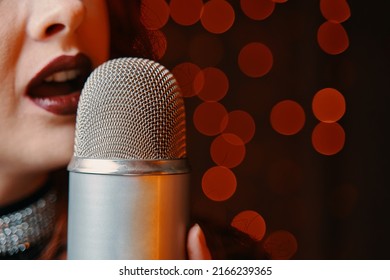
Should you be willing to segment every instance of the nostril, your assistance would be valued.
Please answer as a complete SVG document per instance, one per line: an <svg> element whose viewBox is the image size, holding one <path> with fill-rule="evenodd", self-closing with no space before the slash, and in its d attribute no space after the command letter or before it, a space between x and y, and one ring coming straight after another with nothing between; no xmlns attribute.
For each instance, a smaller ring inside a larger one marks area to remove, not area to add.
<svg viewBox="0 0 390 280"><path fill-rule="evenodd" d="M55 34L61 31L65 28L65 25L61 24L53 24L48 27L47 27L45 32L46 36L50 36Z"/></svg>

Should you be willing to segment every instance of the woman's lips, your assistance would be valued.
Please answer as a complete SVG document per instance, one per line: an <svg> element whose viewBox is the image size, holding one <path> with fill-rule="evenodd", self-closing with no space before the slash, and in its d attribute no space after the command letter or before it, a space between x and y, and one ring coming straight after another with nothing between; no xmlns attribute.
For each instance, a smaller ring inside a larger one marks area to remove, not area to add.
<svg viewBox="0 0 390 280"><path fill-rule="evenodd" d="M80 92L75 92L70 94L57 96L47 97L42 97L32 98L35 104L49 112L59 115L69 115L76 114L80 95Z"/></svg>
<svg viewBox="0 0 390 280"><path fill-rule="evenodd" d="M92 70L91 66L91 62L89 58L83 54L79 54L75 56L61 56L55 59L42 69L30 82L27 89L27 94L37 106L49 112L59 115L68 115L76 113L80 93L85 81Z"/></svg>

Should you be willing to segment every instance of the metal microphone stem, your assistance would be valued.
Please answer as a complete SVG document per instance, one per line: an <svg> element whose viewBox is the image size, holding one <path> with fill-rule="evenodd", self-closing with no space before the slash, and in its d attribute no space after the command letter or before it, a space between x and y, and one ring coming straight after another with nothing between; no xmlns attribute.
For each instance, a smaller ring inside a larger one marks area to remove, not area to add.
<svg viewBox="0 0 390 280"><path fill-rule="evenodd" d="M74 158L69 166L70 173L68 247L68 259L184 259L186 255L185 249L188 220L188 181L189 177L187 161L183 159L177 160L155 160L151 161L137 160L112 160L80 159Z"/></svg>

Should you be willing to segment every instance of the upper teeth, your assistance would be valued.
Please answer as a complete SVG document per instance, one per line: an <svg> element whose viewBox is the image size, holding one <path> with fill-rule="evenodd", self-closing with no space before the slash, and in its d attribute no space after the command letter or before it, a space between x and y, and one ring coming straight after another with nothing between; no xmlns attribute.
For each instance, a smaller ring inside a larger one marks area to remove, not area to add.
<svg viewBox="0 0 390 280"><path fill-rule="evenodd" d="M44 79L45 82L65 82L71 80L75 78L80 75L80 70L76 70L70 70L57 72L51 75Z"/></svg>

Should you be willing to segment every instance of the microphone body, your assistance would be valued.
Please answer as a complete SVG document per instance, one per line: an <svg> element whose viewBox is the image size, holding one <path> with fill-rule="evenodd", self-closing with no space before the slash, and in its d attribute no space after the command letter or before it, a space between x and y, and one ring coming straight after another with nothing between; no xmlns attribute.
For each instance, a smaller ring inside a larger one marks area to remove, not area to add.
<svg viewBox="0 0 390 280"><path fill-rule="evenodd" d="M89 170L77 167L80 163L71 162L69 202L68 259L185 259L185 243L188 220L188 175L184 161L155 161L148 164L156 165L161 169L161 165L183 165L174 171L153 170L143 167L143 174L136 174L137 170L126 170L134 164L142 165L146 162L115 162L107 160L91 160ZM117 171L106 168L97 171L96 167L103 164L118 166Z"/></svg>
<svg viewBox="0 0 390 280"><path fill-rule="evenodd" d="M68 259L183 259L187 256L185 248L188 216L189 169L186 156L184 102L178 85L172 74L163 66L154 61L138 58L120 58L106 62L94 70L86 81L80 97L76 119L75 146L73 158L68 167L70 180L69 187Z"/></svg>

